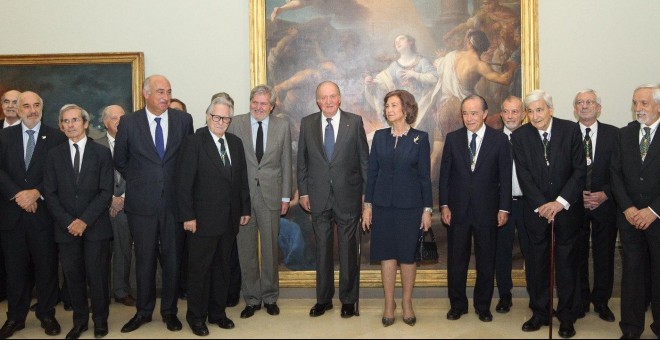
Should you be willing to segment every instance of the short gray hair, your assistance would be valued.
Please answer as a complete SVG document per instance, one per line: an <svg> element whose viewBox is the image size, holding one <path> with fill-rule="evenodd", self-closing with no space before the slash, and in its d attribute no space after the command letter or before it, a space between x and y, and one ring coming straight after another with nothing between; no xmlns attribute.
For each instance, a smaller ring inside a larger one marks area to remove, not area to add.
<svg viewBox="0 0 660 340"><path fill-rule="evenodd" d="M601 105L601 98L598 92L592 89L584 89L577 92L574 99L573 106L576 107L577 101L577 97L582 94L589 93L593 93L596 98L596 103L599 105Z"/></svg>
<svg viewBox="0 0 660 340"><path fill-rule="evenodd" d="M83 122L89 122L90 118L89 114L86 110L79 106L75 104L65 104L59 111L59 122L61 123L63 118L62 117L64 112L74 109L80 110L82 119L83 119Z"/></svg>
<svg viewBox="0 0 660 340"><path fill-rule="evenodd" d="M215 105L226 105L230 110L230 116L233 116L234 112L234 107L231 101L227 99L227 98L223 96L219 96L219 97L214 98L211 102L206 111L206 114L209 115L211 114Z"/></svg>
<svg viewBox="0 0 660 340"><path fill-rule="evenodd" d="M660 104L660 83L651 83L647 84L641 85L636 88L634 92L637 92L638 90L645 89L651 89L652 91L653 98L656 104Z"/></svg>
<svg viewBox="0 0 660 340"><path fill-rule="evenodd" d="M533 91L526 96L524 101L525 107L529 106L530 104L539 100L544 100L548 108L553 108L553 102L552 97L550 94L543 90L539 89Z"/></svg>
<svg viewBox="0 0 660 340"><path fill-rule="evenodd" d="M255 86L252 90L251 89L249 100L251 101L254 97L256 95L268 95L270 100L270 104L274 109L275 107L275 100L272 89L268 86L263 84Z"/></svg>

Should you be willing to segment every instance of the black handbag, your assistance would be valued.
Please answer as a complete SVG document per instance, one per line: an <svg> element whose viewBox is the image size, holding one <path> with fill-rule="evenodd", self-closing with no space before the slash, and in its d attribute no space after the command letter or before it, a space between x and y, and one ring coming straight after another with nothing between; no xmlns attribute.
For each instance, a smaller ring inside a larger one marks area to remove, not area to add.
<svg viewBox="0 0 660 340"><path fill-rule="evenodd" d="M438 250L436 240L433 233L432 229L429 229L428 232L423 232L419 238L417 244L415 256L415 261L419 263L437 263L439 258ZM425 236L430 235L430 240Z"/></svg>

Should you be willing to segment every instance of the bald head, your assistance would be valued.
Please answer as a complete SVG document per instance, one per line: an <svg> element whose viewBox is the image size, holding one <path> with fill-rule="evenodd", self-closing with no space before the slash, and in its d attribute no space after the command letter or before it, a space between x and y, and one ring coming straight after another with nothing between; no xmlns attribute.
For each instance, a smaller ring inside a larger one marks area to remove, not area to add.
<svg viewBox="0 0 660 340"><path fill-rule="evenodd" d="M16 90L9 90L3 94L0 100L2 105L2 110L4 114L6 120L9 124L13 124L15 122L19 120L18 111L18 97L20 96L20 92Z"/></svg>
<svg viewBox="0 0 660 340"><path fill-rule="evenodd" d="M172 92L170 83L168 79L161 75L153 75L145 79L143 86L143 95L146 101L147 110L153 114L159 116L168 109L172 96Z"/></svg>
<svg viewBox="0 0 660 340"><path fill-rule="evenodd" d="M43 101L41 97L37 94L31 91L27 91L20 94L18 100L18 110L20 119L22 120L26 127L30 129L34 128L41 120L42 116L43 105Z"/></svg>
<svg viewBox="0 0 660 340"><path fill-rule="evenodd" d="M124 109L118 105L109 105L102 110L102 119L103 123L107 130L108 134L114 138L116 135L119 122L121 118L125 113Z"/></svg>

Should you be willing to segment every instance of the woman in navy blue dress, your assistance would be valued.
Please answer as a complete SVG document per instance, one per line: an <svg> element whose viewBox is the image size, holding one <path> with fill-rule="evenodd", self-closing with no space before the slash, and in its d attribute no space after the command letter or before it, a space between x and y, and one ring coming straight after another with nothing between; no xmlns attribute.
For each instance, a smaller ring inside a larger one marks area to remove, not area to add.
<svg viewBox="0 0 660 340"><path fill-rule="evenodd" d="M384 97L384 115L391 127L376 131L373 138L369 160L369 165L362 226L364 230L372 229L371 242L371 261L380 261L385 300L385 304L382 322L384 326L390 326L394 321L395 304L394 295L397 265L400 266L403 288L402 306L403 310L403 321L411 327L417 322L412 304L412 294L416 275L415 248L420 234L431 227L432 193L430 174L430 145L427 133L411 127L417 116L418 106L413 95L404 90L393 90Z"/></svg>

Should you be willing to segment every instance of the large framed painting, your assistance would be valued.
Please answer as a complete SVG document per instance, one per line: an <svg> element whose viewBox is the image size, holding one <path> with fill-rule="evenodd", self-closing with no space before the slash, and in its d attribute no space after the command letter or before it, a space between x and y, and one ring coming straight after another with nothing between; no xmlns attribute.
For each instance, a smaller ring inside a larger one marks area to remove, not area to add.
<svg viewBox="0 0 660 340"><path fill-rule="evenodd" d="M0 93L13 89L22 91L30 90L40 95L44 101L42 123L57 128L59 109L66 104L77 104L90 113L89 137L96 138L104 134L105 128L101 120L101 111L105 106L113 104L121 105L127 112L138 110L143 106L141 91L144 74L144 57L142 52L125 53L57 54L22 55L0 55Z"/></svg>
<svg viewBox="0 0 660 340"><path fill-rule="evenodd" d="M460 100L468 94L475 93L485 97L490 108L487 125L502 128L499 111L502 100L510 94L520 96L538 87L537 0L250 0L251 85L268 84L275 90L276 106L273 114L287 118L291 123L294 155L297 147L300 118L318 111L315 100L315 88L321 81L332 80L341 88L342 109L362 116L368 140L377 129L387 127L382 115L384 94L395 88L406 89L415 95L420 108L415 127L428 132L432 139L431 169L436 201L440 160L445 135L463 125L460 116ZM280 282L282 287L310 287L315 285L315 243L310 217L297 206L295 196L290 211L281 224L280 249ZM442 286L447 284L446 263L446 232L436 212L433 224L440 254L439 262L419 267L416 286ZM474 46L479 45L480 60L486 64L492 75L509 74L501 77L486 77L485 73L453 68L467 44L468 32L480 31L481 41L469 41ZM366 287L381 286L379 263L369 263L369 234L363 234L361 240L361 286ZM514 261L513 284L524 285L524 262L517 246L512 254ZM477 273L471 268L468 281L472 286Z"/></svg>

